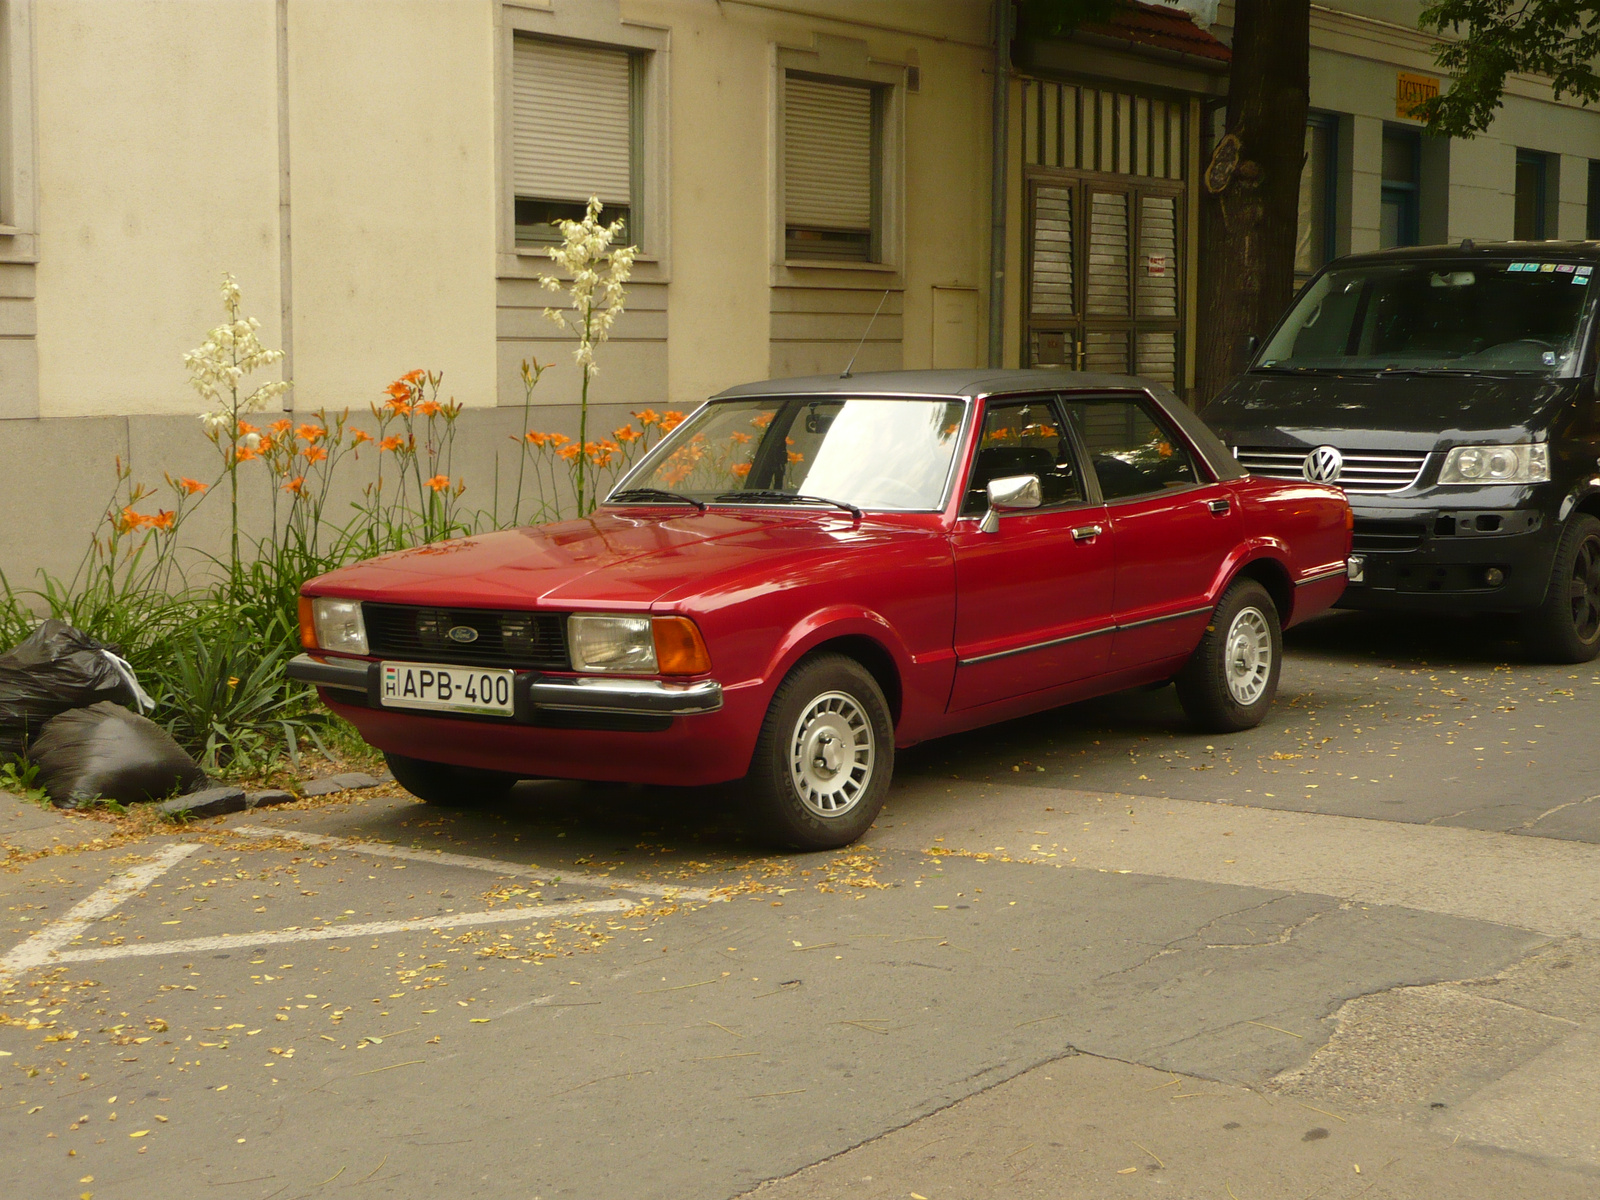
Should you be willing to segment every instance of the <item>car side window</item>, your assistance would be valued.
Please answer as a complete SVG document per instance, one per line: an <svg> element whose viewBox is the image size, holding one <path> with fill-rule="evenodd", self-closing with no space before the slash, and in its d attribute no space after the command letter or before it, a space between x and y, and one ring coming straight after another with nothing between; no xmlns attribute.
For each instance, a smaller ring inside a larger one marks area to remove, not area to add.
<svg viewBox="0 0 1600 1200"><path fill-rule="evenodd" d="M987 407L974 464L962 504L962 515L981 515L988 509L987 486L992 480L1021 475L1036 475L1039 479L1044 507L1084 501L1085 494L1070 437L1054 403L1044 398L1026 401L997 403Z"/></svg>
<svg viewBox="0 0 1600 1200"><path fill-rule="evenodd" d="M1181 439L1142 404L1129 398L1068 400L1065 408L1087 451L1104 499L1108 502L1156 493L1197 483L1200 479L1189 451Z"/></svg>

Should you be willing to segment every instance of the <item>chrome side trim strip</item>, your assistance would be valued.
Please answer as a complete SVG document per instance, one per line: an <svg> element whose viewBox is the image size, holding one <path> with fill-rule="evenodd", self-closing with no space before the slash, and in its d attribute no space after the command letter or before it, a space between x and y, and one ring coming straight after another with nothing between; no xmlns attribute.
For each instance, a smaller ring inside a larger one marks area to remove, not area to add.
<svg viewBox="0 0 1600 1200"><path fill-rule="evenodd" d="M1347 578L1347 564L1314 574L1296 581L1296 587L1323 581L1337 577L1342 578Z"/></svg>
<svg viewBox="0 0 1600 1200"><path fill-rule="evenodd" d="M1212 612L1214 606L1208 605L1178 612L1117 626L1118 631L1137 628L1154 624L1177 620Z"/></svg>
<svg viewBox="0 0 1600 1200"><path fill-rule="evenodd" d="M1115 632L1116 626L1112 625L1089 631L1037 643L958 660L958 665L965 666L1001 659L1083 640Z"/></svg>
<svg viewBox="0 0 1600 1200"><path fill-rule="evenodd" d="M968 658L958 658L958 666L968 666L1037 651L1112 633L1209 613L1213 610L1212 606L1205 606L1121 625L1110 625L1086 632Z"/></svg>

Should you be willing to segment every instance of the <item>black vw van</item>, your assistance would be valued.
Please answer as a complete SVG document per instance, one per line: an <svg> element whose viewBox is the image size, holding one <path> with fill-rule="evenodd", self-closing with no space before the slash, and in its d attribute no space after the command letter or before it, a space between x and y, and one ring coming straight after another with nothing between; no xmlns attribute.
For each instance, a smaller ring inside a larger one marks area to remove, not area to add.
<svg viewBox="0 0 1600 1200"><path fill-rule="evenodd" d="M1600 243L1520 242L1452 247L1408 248L1336 259L1308 283L1245 370L1201 414L1252 474L1336 484L1345 490L1356 515L1345 607L1515 615L1525 643L1539 656L1564 663L1590 660L1600 651L1600 412L1597 408L1595 311L1600 295Z"/></svg>

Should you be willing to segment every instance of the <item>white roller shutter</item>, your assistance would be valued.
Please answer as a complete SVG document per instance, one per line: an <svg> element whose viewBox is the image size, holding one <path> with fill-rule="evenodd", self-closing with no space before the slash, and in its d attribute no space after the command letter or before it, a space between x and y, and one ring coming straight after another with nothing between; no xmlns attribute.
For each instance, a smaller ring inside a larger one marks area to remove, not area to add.
<svg viewBox="0 0 1600 1200"><path fill-rule="evenodd" d="M785 181L786 225L797 227L862 231L872 229L872 93L869 87L830 83L789 75L785 84Z"/></svg>
<svg viewBox="0 0 1600 1200"><path fill-rule="evenodd" d="M515 195L542 199L581 202L596 194L606 205L627 206L631 203L631 116L630 57L628 52L518 37L513 46L513 162Z"/></svg>

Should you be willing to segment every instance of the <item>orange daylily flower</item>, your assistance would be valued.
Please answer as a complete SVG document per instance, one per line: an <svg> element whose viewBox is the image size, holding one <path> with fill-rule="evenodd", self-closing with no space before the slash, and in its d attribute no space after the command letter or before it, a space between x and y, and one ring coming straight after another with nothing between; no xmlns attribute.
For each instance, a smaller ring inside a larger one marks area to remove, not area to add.
<svg viewBox="0 0 1600 1200"><path fill-rule="evenodd" d="M789 464L797 464L804 461L804 456L802 453L790 451L787 455L787 460Z"/></svg>
<svg viewBox="0 0 1600 1200"><path fill-rule="evenodd" d="M360 444L373 441L373 436L361 428L351 428L351 438L352 444L360 446Z"/></svg>
<svg viewBox="0 0 1600 1200"><path fill-rule="evenodd" d="M258 428L248 422L242 420L237 422L238 435L241 436L261 432Z"/></svg>
<svg viewBox="0 0 1600 1200"><path fill-rule="evenodd" d="M446 490L450 485L450 480L448 476L440 474L430 478L427 482L427 486L436 492L440 492Z"/></svg>
<svg viewBox="0 0 1600 1200"><path fill-rule="evenodd" d="M235 449L234 456L235 462L241 462L253 460L259 457L258 451L245 447L239 447Z"/></svg>
<svg viewBox="0 0 1600 1200"><path fill-rule="evenodd" d="M659 415L652 409L648 408L642 411L634 412L630 414L640 421L641 425L648 427L659 423L661 419Z"/></svg>
<svg viewBox="0 0 1600 1200"><path fill-rule="evenodd" d="M145 518L145 524L152 528L165 531L173 530L176 514L174 510L161 510L154 516Z"/></svg>
<svg viewBox="0 0 1600 1200"><path fill-rule="evenodd" d="M565 435L557 433L552 433L547 435L548 444L553 447L560 447L565 445L572 440Z"/></svg>
<svg viewBox="0 0 1600 1200"><path fill-rule="evenodd" d="M620 443L630 443L639 439L642 435L639 431L634 429L632 425L626 425L613 431L614 438Z"/></svg>
<svg viewBox="0 0 1600 1200"><path fill-rule="evenodd" d="M422 415L431 417L437 415L441 412L441 407L436 401L430 400L425 400L415 405L413 411Z"/></svg>
<svg viewBox="0 0 1600 1200"><path fill-rule="evenodd" d="M114 521L114 525L118 532L127 533L142 527L145 521L144 517L129 506L123 508Z"/></svg>
<svg viewBox="0 0 1600 1200"><path fill-rule="evenodd" d="M735 431L730 434L730 442L737 445L742 445L747 444L752 440L750 435L741 431Z"/></svg>
<svg viewBox="0 0 1600 1200"><path fill-rule="evenodd" d="M544 447L550 435L537 431L530 430L524 436L525 440L530 444L536 447Z"/></svg>
<svg viewBox="0 0 1600 1200"><path fill-rule="evenodd" d="M380 451L398 451L404 443L404 439L397 435L391 435L382 439L380 446Z"/></svg>
<svg viewBox="0 0 1600 1200"><path fill-rule="evenodd" d="M199 481L185 477L178 480L177 485L185 494L192 495L203 493L208 490L208 485Z"/></svg>
<svg viewBox="0 0 1600 1200"><path fill-rule="evenodd" d="M300 475L282 485L282 490L296 494L302 494L304 490L306 480L304 475Z"/></svg>
<svg viewBox="0 0 1600 1200"><path fill-rule="evenodd" d="M313 445L305 448L302 453L307 462L312 464L324 460L328 457L327 450L320 446Z"/></svg>
<svg viewBox="0 0 1600 1200"><path fill-rule="evenodd" d="M580 448L576 443L563 446L556 452L563 458L570 462L576 460L580 452Z"/></svg>
<svg viewBox="0 0 1600 1200"><path fill-rule="evenodd" d="M675 411L668 411L662 415L661 424L663 431L670 431L684 420L684 413Z"/></svg>
<svg viewBox="0 0 1600 1200"><path fill-rule="evenodd" d="M416 369L406 373L400 377L402 381L412 384L420 383L426 376L426 372L421 369Z"/></svg>
<svg viewBox="0 0 1600 1200"><path fill-rule="evenodd" d="M284 418L273 422L270 427L271 431L275 434L281 434L286 432L291 428L293 423L290 419Z"/></svg>
<svg viewBox="0 0 1600 1200"><path fill-rule="evenodd" d="M751 463L737 463L730 468L733 475L739 478L744 478L748 476L752 467Z"/></svg>
<svg viewBox="0 0 1600 1200"><path fill-rule="evenodd" d="M769 412L759 414L751 419L752 426L759 429L765 429L771 422L775 414Z"/></svg>
<svg viewBox="0 0 1600 1200"><path fill-rule="evenodd" d="M308 424L302 424L295 431L297 438L309 442L316 442L325 437L327 432L325 428Z"/></svg>

